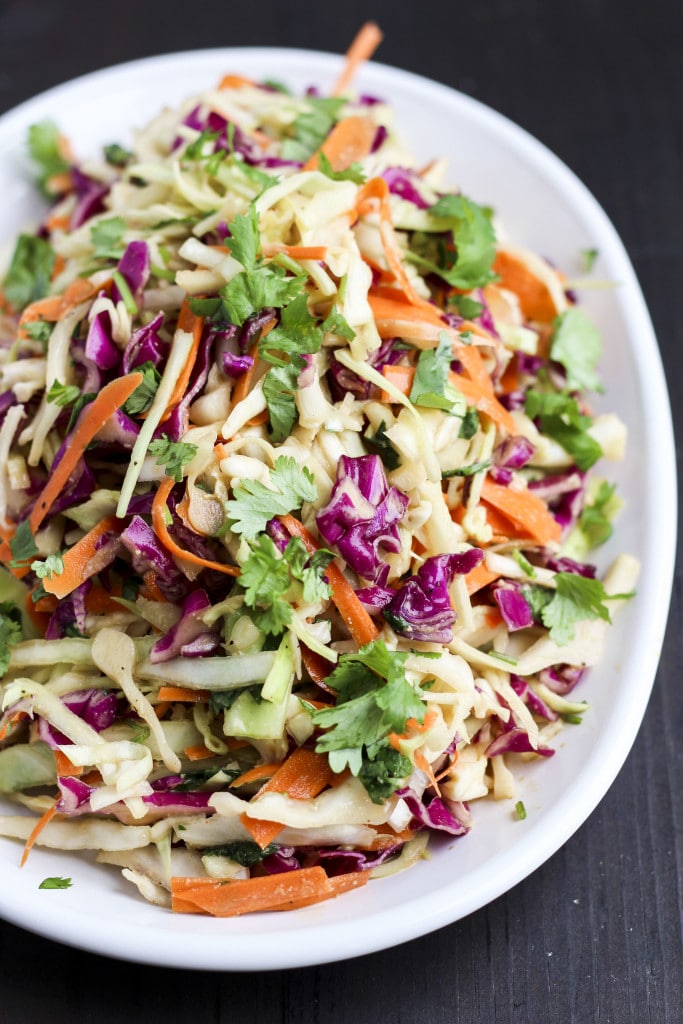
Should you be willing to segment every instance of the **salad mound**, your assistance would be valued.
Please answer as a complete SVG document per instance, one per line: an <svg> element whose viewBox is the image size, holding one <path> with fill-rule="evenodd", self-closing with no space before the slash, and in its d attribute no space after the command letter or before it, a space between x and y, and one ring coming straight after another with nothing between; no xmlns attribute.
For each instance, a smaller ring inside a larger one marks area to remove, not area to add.
<svg viewBox="0 0 683 1024"><path fill-rule="evenodd" d="M627 432L616 414L593 415L588 394L599 390L600 337L562 273L544 258L506 240L494 212L446 183L443 161L420 162L403 147L386 99L352 92L352 72L378 41L378 29L366 26L332 95L293 95L285 85L228 74L216 87L158 115L127 148L112 142L97 159L79 160L51 121L31 127L28 147L50 209L37 227L10 244L0 292L0 790L20 811L0 816L0 835L25 841L22 864L33 845L95 851L98 862L118 866L146 899L175 911L222 916L308 906L417 863L431 838L465 836L473 826L475 800L507 798L524 818L514 773L554 754L553 739L565 723L578 723L588 706L573 690L600 655L612 616L633 592L639 566L624 554L600 577L591 552L610 537L619 502L613 484L590 471L601 460L623 459Z"/></svg>

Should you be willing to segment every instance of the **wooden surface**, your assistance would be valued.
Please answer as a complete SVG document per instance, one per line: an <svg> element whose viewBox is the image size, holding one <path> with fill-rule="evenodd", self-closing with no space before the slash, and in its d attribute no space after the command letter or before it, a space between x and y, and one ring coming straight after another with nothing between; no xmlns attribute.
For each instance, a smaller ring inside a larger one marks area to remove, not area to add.
<svg viewBox="0 0 683 1024"><path fill-rule="evenodd" d="M457 924L385 952L325 967L261 974L198 974L115 962L60 946L0 921L0 1022L118 1022L122 1020L338 1024L563 1023L569 1022L679 1024L683 1021L681 917L683 875L681 575L678 569L661 666L645 721L624 768L600 806L563 849L514 890ZM204 0L195 4L123 0L107 5L77 0L0 2L0 111L48 87L102 66L155 53L219 45L278 45L342 51L365 18L375 17L387 34L377 59L432 77L472 95L512 118L548 145L582 178L612 218L635 264L659 339L679 428L683 393L683 336L680 300L683 283L683 18L674 0L637 4L632 0L579 0L568 6L545 0L481 0L477 3L406 5L400 0L335 5L268 0L246 4Z"/></svg>

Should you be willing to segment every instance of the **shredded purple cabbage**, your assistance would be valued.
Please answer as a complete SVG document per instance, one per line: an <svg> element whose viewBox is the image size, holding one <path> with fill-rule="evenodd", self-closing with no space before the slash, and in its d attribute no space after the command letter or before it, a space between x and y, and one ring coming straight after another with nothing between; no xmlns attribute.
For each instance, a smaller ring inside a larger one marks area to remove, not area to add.
<svg viewBox="0 0 683 1024"><path fill-rule="evenodd" d="M479 548L473 548L463 553L439 555L427 559L414 576L404 582L383 611L384 616L396 632L410 639L431 642L449 643L453 638L452 627L456 617L450 601L449 588L456 574L468 574L482 561L483 553Z"/></svg>

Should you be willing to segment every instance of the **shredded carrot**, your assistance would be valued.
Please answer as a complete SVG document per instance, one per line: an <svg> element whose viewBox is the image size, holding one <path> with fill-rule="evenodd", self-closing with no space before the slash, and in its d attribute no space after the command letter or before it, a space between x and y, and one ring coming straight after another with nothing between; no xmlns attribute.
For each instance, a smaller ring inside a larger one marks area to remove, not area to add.
<svg viewBox="0 0 683 1024"><path fill-rule="evenodd" d="M45 221L45 226L50 233L56 230L67 230L70 224L70 220L69 216L53 214Z"/></svg>
<svg viewBox="0 0 683 1024"><path fill-rule="evenodd" d="M166 714L171 708L171 703L167 701L161 702L154 705L154 711L156 716L159 720L163 719Z"/></svg>
<svg viewBox="0 0 683 1024"><path fill-rule="evenodd" d="M359 600L350 584L334 561L326 567L325 574L330 584L333 602L344 620L351 635L359 647L377 639L379 632L368 612ZM310 555L319 547L309 532L300 522L290 515L280 516L280 521L292 537L299 537L303 542Z"/></svg>
<svg viewBox="0 0 683 1024"><path fill-rule="evenodd" d="M332 90L331 95L336 96L344 94L349 87L360 66L371 58L383 39L383 35L376 23L368 21L364 24L355 37L346 53L344 67Z"/></svg>
<svg viewBox="0 0 683 1024"><path fill-rule="evenodd" d="M268 409L265 409L247 421L247 426L255 426L260 425L268 421L269 417L269 413Z"/></svg>
<svg viewBox="0 0 683 1024"><path fill-rule="evenodd" d="M280 767L280 763L266 763L248 769L230 783L230 788L239 787L256 782L262 782L273 777Z"/></svg>
<svg viewBox="0 0 683 1024"><path fill-rule="evenodd" d="M154 530L164 547L177 558L233 576L239 575L239 567L207 559L181 548L170 535L166 522L167 499L174 485L174 480L166 476L160 483L153 500L152 509L152 523Z"/></svg>
<svg viewBox="0 0 683 1024"><path fill-rule="evenodd" d="M53 281L61 274L65 267L66 263L65 258L61 254L57 254L53 267L51 275L51 281Z"/></svg>
<svg viewBox="0 0 683 1024"><path fill-rule="evenodd" d="M211 751L205 744L198 744L184 748L184 756L191 761L198 761L215 756L215 752Z"/></svg>
<svg viewBox="0 0 683 1024"><path fill-rule="evenodd" d="M319 153L323 154L329 162L333 171L338 172L347 170L356 162L367 156L371 151L377 132L377 124L368 117L353 115L336 122L318 151L313 154L303 166L304 171L317 170L319 163Z"/></svg>
<svg viewBox="0 0 683 1024"><path fill-rule="evenodd" d="M484 620L487 626L491 629L497 628L502 623L502 616L498 608L491 607L484 615Z"/></svg>
<svg viewBox="0 0 683 1024"><path fill-rule="evenodd" d="M61 777L77 777L83 774L83 766L74 765L68 757L58 748L54 748L54 753L57 775Z"/></svg>
<svg viewBox="0 0 683 1024"><path fill-rule="evenodd" d="M415 368L411 366L385 364L382 368L382 376L398 390L406 396L410 394L413 385L415 374ZM381 401L388 404L394 400L388 392L383 391L381 395Z"/></svg>
<svg viewBox="0 0 683 1024"><path fill-rule="evenodd" d="M272 910L305 900L321 899L335 894L323 868L313 867L300 870L231 881L200 878L171 878L172 909L177 912L204 912L217 917L231 917L253 912Z"/></svg>
<svg viewBox="0 0 683 1024"><path fill-rule="evenodd" d="M48 627L51 615L55 609L48 606L48 599L44 598L34 604L33 599L33 594L36 588L33 588L33 590L27 593L25 600L25 607L26 613L40 635L44 636ZM50 600L55 601L52 597Z"/></svg>
<svg viewBox="0 0 683 1024"><path fill-rule="evenodd" d="M178 702L191 703L204 702L208 700L210 696L210 692L203 689L194 689L187 687L169 685L161 685L157 694L157 700L160 702Z"/></svg>
<svg viewBox="0 0 683 1024"><path fill-rule="evenodd" d="M261 788L253 799L269 792L285 793L292 798L306 800L315 798L329 784L332 774L327 757L310 749L301 747L295 750L278 768L271 778ZM251 818L244 813L241 818L242 823L255 841L264 849L277 836L284 826L280 823Z"/></svg>
<svg viewBox="0 0 683 1024"><path fill-rule="evenodd" d="M322 689L329 693L335 692L326 684L325 680L332 670L330 662L317 653L311 650L302 643L300 647L303 664L312 681Z"/></svg>
<svg viewBox="0 0 683 1024"><path fill-rule="evenodd" d="M487 416L508 433L514 435L517 431L516 423L509 412L500 402L494 394L493 387L489 378L486 386L482 386L479 381L474 381L451 371L449 375L449 382L461 393L468 403Z"/></svg>
<svg viewBox="0 0 683 1024"><path fill-rule="evenodd" d="M325 892L311 898L298 900L272 909L282 911L300 909L337 896L348 891L361 887L369 881L371 873L367 870L362 870L329 877L327 878L328 886Z"/></svg>
<svg viewBox="0 0 683 1024"><path fill-rule="evenodd" d="M301 245L287 245L280 243L265 243L262 247L264 257L273 257L279 254L284 254L295 260L307 260L324 261L327 256L328 247L325 245L311 246Z"/></svg>
<svg viewBox="0 0 683 1024"><path fill-rule="evenodd" d="M173 410L182 399L186 392L197 357L201 341L204 324L204 319L193 313L189 305L189 300L187 297L182 304L177 323L177 330L192 334L192 344L185 364L179 376L164 413L161 418L161 422L165 422L170 416Z"/></svg>
<svg viewBox="0 0 683 1024"><path fill-rule="evenodd" d="M123 530L124 523L112 515L104 519L89 531L72 547L63 554L63 572L44 581L45 590L62 600L85 581L100 571L108 563L109 558L102 541L106 534L111 533L117 535ZM100 554L104 549L104 555Z"/></svg>
<svg viewBox="0 0 683 1024"><path fill-rule="evenodd" d="M110 614L116 612L120 612L122 607L113 597L122 595L116 592L121 588L112 588L112 592L108 593L102 586L92 586L88 591L85 598L85 603L86 611L91 614L98 615Z"/></svg>
<svg viewBox="0 0 683 1024"><path fill-rule="evenodd" d="M533 274L525 264L511 253L499 251L496 255L491 269L502 279L497 283L517 295L525 319L547 323L553 320L558 311L554 300L546 284Z"/></svg>
<svg viewBox="0 0 683 1024"><path fill-rule="evenodd" d="M45 826L49 823L56 813L57 799L54 804L40 817L30 834L26 842L20 863L20 866L24 866L31 850Z"/></svg>
<svg viewBox="0 0 683 1024"><path fill-rule="evenodd" d="M465 575L465 582L468 593L471 596L478 591L486 586L490 583L499 578L500 574L489 569L484 559L475 568Z"/></svg>
<svg viewBox="0 0 683 1024"><path fill-rule="evenodd" d="M541 499L530 490L517 491L486 479L481 487L481 498L497 509L517 526L523 529L542 545L560 542L562 533L561 526Z"/></svg>
<svg viewBox="0 0 683 1024"><path fill-rule="evenodd" d="M247 77L237 74L226 74L220 81L217 86L218 90L227 89L237 89L255 85L254 81Z"/></svg>
<svg viewBox="0 0 683 1024"><path fill-rule="evenodd" d="M26 337L23 327L28 323L43 320L54 322L64 319L74 307L94 297L105 285L93 285L89 279L77 278L70 284L62 295L46 297L33 302L23 310L19 323L19 337Z"/></svg>
<svg viewBox="0 0 683 1024"><path fill-rule="evenodd" d="M90 442L111 416L122 406L143 380L143 373L134 372L109 382L91 403L84 408L72 433L70 443L57 467L53 467L51 474L29 517L29 524L34 535L48 513L51 506L62 490Z"/></svg>
<svg viewBox="0 0 683 1024"><path fill-rule="evenodd" d="M161 603L167 602L163 593L159 588L157 583L158 573L151 569L143 573L144 588L149 599Z"/></svg>
<svg viewBox="0 0 683 1024"><path fill-rule="evenodd" d="M0 729L0 741L3 741L10 733L14 726L23 720L29 717L27 713L23 711L16 711L9 715L4 725Z"/></svg>
<svg viewBox="0 0 683 1024"><path fill-rule="evenodd" d="M414 763L419 770L426 774L430 781L430 787L435 789L437 796L440 796L440 790L437 779L430 763L424 754L419 748L413 751L413 759Z"/></svg>

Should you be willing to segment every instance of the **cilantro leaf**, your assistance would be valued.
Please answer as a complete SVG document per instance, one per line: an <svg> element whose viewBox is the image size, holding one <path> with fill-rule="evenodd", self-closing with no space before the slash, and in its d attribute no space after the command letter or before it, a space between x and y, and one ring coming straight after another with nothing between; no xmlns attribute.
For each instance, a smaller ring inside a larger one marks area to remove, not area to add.
<svg viewBox="0 0 683 1024"><path fill-rule="evenodd" d="M458 437L467 440L471 439L477 432L479 428L479 415L478 410L472 406L467 408L465 413L458 433Z"/></svg>
<svg viewBox="0 0 683 1024"><path fill-rule="evenodd" d="M38 185L43 194L50 199L56 193L48 187L50 178L68 171L70 166L60 151L60 140L59 131L56 124L49 119L29 126L28 135L28 149L30 157L40 170Z"/></svg>
<svg viewBox="0 0 683 1024"><path fill-rule="evenodd" d="M103 147L103 152L106 162L117 167L123 167L133 158L133 153L127 150L118 143L111 143Z"/></svg>
<svg viewBox="0 0 683 1024"><path fill-rule="evenodd" d="M268 534L261 534L241 568L239 584L244 590L244 601L246 606L256 611L255 623L266 634L279 635L292 620L292 599L296 599L299 585L304 585L299 589L306 603L329 598L330 586L323 580L322 575L333 554L321 548L311 559L302 541L292 537L282 555Z"/></svg>
<svg viewBox="0 0 683 1024"><path fill-rule="evenodd" d="M49 342L55 323L42 319L23 324L23 330L31 340L38 341L45 343Z"/></svg>
<svg viewBox="0 0 683 1024"><path fill-rule="evenodd" d="M21 611L17 606L9 602L1 602L0 607L0 677L4 676L9 666L10 656L10 646L23 640Z"/></svg>
<svg viewBox="0 0 683 1024"><path fill-rule="evenodd" d="M15 309L20 310L36 300L45 297L48 293L56 257L54 252L48 241L42 238L21 233L16 243L9 269L2 286L5 297Z"/></svg>
<svg viewBox="0 0 683 1024"><path fill-rule="evenodd" d="M39 579L51 579L56 575L61 575L64 570L64 562L61 554L52 554L42 561L38 560L31 563L31 569Z"/></svg>
<svg viewBox="0 0 683 1024"><path fill-rule="evenodd" d="M577 400L563 393L545 393L530 389L525 397L525 412L530 418L538 420L542 432L556 441L573 457L579 469L586 472L602 455L602 449L598 442L587 432L593 421L591 417L581 414Z"/></svg>
<svg viewBox="0 0 683 1024"><path fill-rule="evenodd" d="M55 379L47 392L47 400L63 408L73 404L81 394L79 386L62 384L59 380Z"/></svg>
<svg viewBox="0 0 683 1024"><path fill-rule="evenodd" d="M411 252L410 257L420 264L428 264L426 268L439 275L452 286L468 290L485 285L494 278L491 268L495 256L496 236L490 219L485 209L463 195L451 194L442 197L427 211L434 217L446 222L445 230L452 232L455 249L455 258L445 249L443 263L435 264Z"/></svg>
<svg viewBox="0 0 683 1024"><path fill-rule="evenodd" d="M73 885L71 878L61 877L47 877L41 881L38 887L40 889L67 889Z"/></svg>
<svg viewBox="0 0 683 1024"><path fill-rule="evenodd" d="M336 706L315 711L312 716L315 725L327 730L319 737L316 747L317 752L327 752L332 770L338 773L348 766L353 774L362 778L364 765L377 759L391 732L404 732L408 717L422 723L426 710L422 690L409 682L405 674L405 662L409 656L407 652L390 651L381 639L364 646L358 653L342 655L335 669L328 678L329 686L337 692ZM383 767L365 768L365 777L370 783L370 794L373 799L384 799L372 783L378 778L388 785L390 764L388 760ZM394 777L394 790L400 781ZM380 754L381 761L387 756Z"/></svg>
<svg viewBox="0 0 683 1024"><path fill-rule="evenodd" d="M267 307L280 308L286 306L301 293L306 280L306 275L287 276L285 269L273 263L269 263L246 272L236 274L221 291L223 316L231 323L240 326L251 316Z"/></svg>
<svg viewBox="0 0 683 1024"><path fill-rule="evenodd" d="M344 98L327 98L309 97L306 102L308 107L294 122L292 126L293 137L284 140L281 154L284 159L304 162L321 146L338 117L340 112L346 101Z"/></svg>
<svg viewBox="0 0 683 1024"><path fill-rule="evenodd" d="M585 506L578 520L578 526L585 536L590 548L594 548L603 544L611 537L613 530L611 519L620 502L615 498L616 485L603 480L599 484L593 497Z"/></svg>
<svg viewBox="0 0 683 1024"><path fill-rule="evenodd" d="M15 533L9 541L9 544L13 559L8 565L12 568L21 567L30 559L35 557L38 553L38 549L28 520L23 520L17 527Z"/></svg>
<svg viewBox="0 0 683 1024"><path fill-rule="evenodd" d="M298 413L294 396L297 390L298 370L290 364L280 367L274 367L268 371L263 380L263 392L267 405L269 414L272 442L279 443L284 441L290 434L297 420Z"/></svg>
<svg viewBox="0 0 683 1024"><path fill-rule="evenodd" d="M413 404L429 408L435 408L457 415L465 415L466 405L463 398L449 382L450 365L453 359L452 341L445 332L440 332L437 348L424 350L420 354L409 398Z"/></svg>
<svg viewBox="0 0 683 1024"><path fill-rule="evenodd" d="M351 181L359 185L365 183L366 177L361 166L358 162L353 162L348 168L338 171L334 170L329 160L321 149L318 155L318 169L326 176L335 181Z"/></svg>
<svg viewBox="0 0 683 1024"><path fill-rule="evenodd" d="M238 840L218 846L207 847L202 850L202 856L221 856L226 857L245 867L252 867L261 862L264 858L277 852L279 846L274 843L268 844L265 848L261 848L256 842L247 840Z"/></svg>
<svg viewBox="0 0 683 1024"><path fill-rule="evenodd" d="M232 255L248 272L256 267L257 259L261 244L260 238L258 213L254 204L251 204L248 214L239 214L230 222L229 227L230 234L226 238L225 243Z"/></svg>
<svg viewBox="0 0 683 1024"><path fill-rule="evenodd" d="M197 446L191 443L179 441L174 443L165 433L162 437L151 442L148 449L149 454L155 457L157 465L164 466L167 476L171 477L177 482L181 482L183 478L183 467L194 458L198 450Z"/></svg>
<svg viewBox="0 0 683 1024"><path fill-rule="evenodd" d="M126 229L126 222L120 217L116 216L99 221L90 227L90 236L95 258L118 260L124 252L122 237Z"/></svg>
<svg viewBox="0 0 683 1024"><path fill-rule="evenodd" d="M268 362L277 366L285 365L282 355L294 356L317 353L320 349L323 337L323 329L313 315L309 312L306 293L300 293L282 311L279 324L259 342L259 355ZM297 368L303 368L303 360Z"/></svg>
<svg viewBox="0 0 683 1024"><path fill-rule="evenodd" d="M386 469L390 471L395 470L399 466L401 461L399 453L386 436L386 422L382 421L373 436L364 435L367 446L379 455Z"/></svg>
<svg viewBox="0 0 683 1024"><path fill-rule="evenodd" d="M161 379L161 374L150 360L136 367L136 371L143 373L143 380L123 405L123 411L130 416L136 416L148 411L153 401Z"/></svg>
<svg viewBox="0 0 683 1024"><path fill-rule="evenodd" d="M586 390L601 391L602 387L596 370L602 350L602 341L598 331L581 309L575 307L568 309L554 320L550 349L550 358L564 366L567 377L567 386L569 390Z"/></svg>
<svg viewBox="0 0 683 1024"><path fill-rule="evenodd" d="M305 467L300 467L293 457L279 456L270 472L271 488L258 481L243 479L233 489L233 499L228 501L225 507L232 531L243 536L246 540L252 540L265 531L268 522L273 518L300 509L303 503L317 500L317 489L311 471Z"/></svg>
<svg viewBox="0 0 683 1024"><path fill-rule="evenodd" d="M460 315L466 319L471 320L481 315L484 309L483 304L471 298L470 296L462 294L456 294L448 298L448 305L455 307Z"/></svg>
<svg viewBox="0 0 683 1024"><path fill-rule="evenodd" d="M382 803L403 785L412 772L413 764L408 758L387 744L380 747L374 758L367 758L363 760L359 773L359 777L372 801L376 803Z"/></svg>
<svg viewBox="0 0 683 1024"><path fill-rule="evenodd" d="M569 643L575 636L575 623L588 619L601 619L611 623L610 611L604 603L607 596L601 581L571 573L560 572L555 575L556 589L551 600L546 604L541 613L542 622L549 629L551 639L561 645Z"/></svg>

